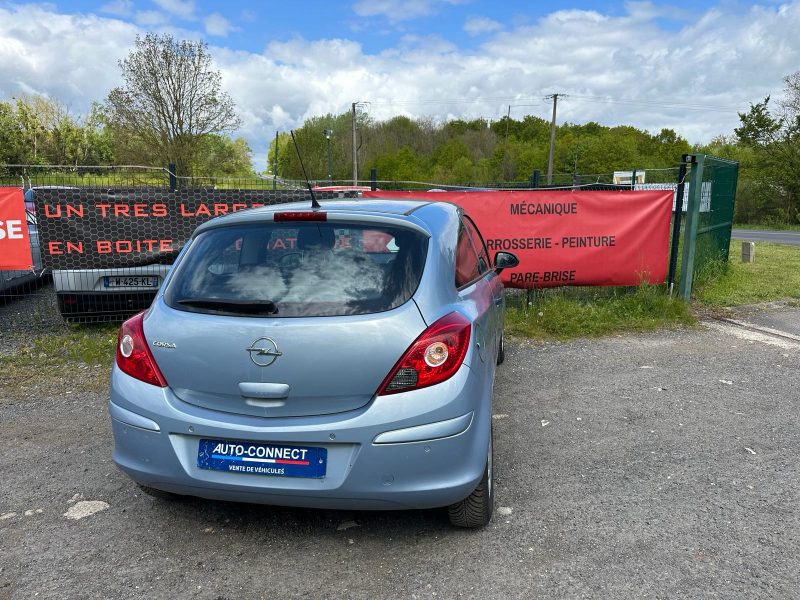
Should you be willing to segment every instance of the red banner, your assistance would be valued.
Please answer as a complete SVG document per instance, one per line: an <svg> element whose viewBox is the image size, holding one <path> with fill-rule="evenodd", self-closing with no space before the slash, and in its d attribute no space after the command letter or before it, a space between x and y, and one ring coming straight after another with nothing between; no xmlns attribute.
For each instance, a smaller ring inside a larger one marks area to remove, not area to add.
<svg viewBox="0 0 800 600"><path fill-rule="evenodd" d="M659 283L665 282L668 262L669 231L673 194L672 190L636 191L566 191L422 192L397 192L385 191L363 192L365 198L417 199L450 202L462 207L475 222L483 235L491 257L498 251L510 251L520 258L520 266L503 272L502 279L507 286L522 288L552 287L566 285L622 286L637 285L643 281Z"/></svg>
<svg viewBox="0 0 800 600"><path fill-rule="evenodd" d="M33 267L30 238L27 224L23 193L21 188L0 187L0 270L27 270Z"/></svg>

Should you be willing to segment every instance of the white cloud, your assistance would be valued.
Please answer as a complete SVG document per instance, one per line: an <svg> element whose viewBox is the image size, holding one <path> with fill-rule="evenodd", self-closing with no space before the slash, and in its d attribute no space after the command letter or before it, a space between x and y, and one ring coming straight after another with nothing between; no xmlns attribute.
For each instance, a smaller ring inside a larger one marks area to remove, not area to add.
<svg viewBox="0 0 800 600"><path fill-rule="evenodd" d="M306 41L301 39L269 45L263 55L219 55L225 78L240 107L248 107L244 118L247 136L275 125L275 106L281 107L281 127L300 124L308 116L346 111L351 101L370 100L369 113L378 120L400 114L439 118L501 117L509 104L537 104L513 109L514 117L532 114L549 119L551 104L542 97L551 92L572 93L559 103L559 121L584 122L595 120L605 124L630 124L656 132L663 128L672 128L692 142L706 141L720 133L730 133L738 123L736 112L769 93L780 93L782 76L797 69L800 62L800 41L794 33L800 26L800 2L774 7L751 7L743 14L712 11L677 32L660 29L655 19L643 17L644 5L623 17L612 17L592 11L557 11L533 24L496 34L475 52L464 52L447 43L438 45L406 36L398 47L368 55L357 44L343 40ZM663 104L712 106L715 110L692 110ZM642 104L609 102L624 99Z"/></svg>
<svg viewBox="0 0 800 600"><path fill-rule="evenodd" d="M152 1L163 10L184 19L193 19L195 16L195 0L154 0Z"/></svg>
<svg viewBox="0 0 800 600"><path fill-rule="evenodd" d="M466 21L463 28L465 32L472 36L483 35L481 34L492 33L503 29L503 26L497 21L484 17L473 17Z"/></svg>
<svg viewBox="0 0 800 600"><path fill-rule="evenodd" d="M463 0L359 0L353 7L354 12L361 17L374 17L381 16L386 18L393 23L410 20L436 13L442 4L460 4Z"/></svg>
<svg viewBox="0 0 800 600"><path fill-rule="evenodd" d="M38 5L24 5L13 8L0 8L0 20L4 25L4 33L0 41L0 98L9 97L21 91L51 95L66 104L74 113L86 113L92 100L102 100L110 89L119 83L120 79L117 61L124 57L133 43L135 35L140 32L136 26L119 20L88 15L66 15L53 12L52 8Z"/></svg>
<svg viewBox="0 0 800 600"><path fill-rule="evenodd" d="M445 39L427 36L407 36L385 51L370 53L355 41L345 39L307 40L299 38L269 43L262 54L215 47L210 49L243 121L241 132L262 161L276 128L284 130L311 116L347 111L353 101L371 101L367 109L373 118L382 119L401 114L439 118L501 117L510 105L535 104L511 108L514 118L530 113L549 120L551 104L542 97L551 92L567 93L559 103L559 121L628 124L657 131L668 126L693 142L705 141L738 125L737 113L768 94L781 95L782 77L800 66L800 1L780 5L749 6L738 11L710 9L678 30L661 29L649 6L638 2L624 16L612 17L595 11L561 10L532 23L492 34L477 50L464 51ZM5 34L0 39L0 98L24 91L51 94L66 103L76 113L86 112L92 100L102 100L120 78L116 62L132 48L134 36L144 30L119 20L88 15L65 15L43 5L25 5L0 9ZM719 110L692 110L663 104L708 105ZM597 100L627 99L629 104Z"/></svg>
<svg viewBox="0 0 800 600"><path fill-rule="evenodd" d="M124 17L129 16L133 13L133 4L132 0L113 0L101 6L100 11L106 13Z"/></svg>
<svg viewBox="0 0 800 600"><path fill-rule="evenodd" d="M657 5L649 0L638 0L626 2L625 5L629 18L634 21L645 21L661 17L666 17L675 20L689 20L694 13L684 9L664 4Z"/></svg>
<svg viewBox="0 0 800 600"><path fill-rule="evenodd" d="M225 37L232 31L237 29L224 17L218 13L212 13L205 18L204 21L205 30L209 35L221 37Z"/></svg>
<svg viewBox="0 0 800 600"><path fill-rule="evenodd" d="M152 27L162 25L167 21L167 16L158 11L152 10L146 11L137 11L135 15L135 20L137 24L146 27Z"/></svg>

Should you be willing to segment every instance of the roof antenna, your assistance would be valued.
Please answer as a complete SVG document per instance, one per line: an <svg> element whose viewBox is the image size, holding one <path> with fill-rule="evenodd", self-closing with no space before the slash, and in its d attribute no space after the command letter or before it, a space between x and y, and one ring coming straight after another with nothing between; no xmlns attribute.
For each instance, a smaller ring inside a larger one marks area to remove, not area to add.
<svg viewBox="0 0 800 600"><path fill-rule="evenodd" d="M294 131L290 129L290 133L298 156L304 176L306 181L307 186L311 196L312 206L313 209L318 209L322 207L317 201L311 185L307 175L297 143L295 138Z"/></svg>

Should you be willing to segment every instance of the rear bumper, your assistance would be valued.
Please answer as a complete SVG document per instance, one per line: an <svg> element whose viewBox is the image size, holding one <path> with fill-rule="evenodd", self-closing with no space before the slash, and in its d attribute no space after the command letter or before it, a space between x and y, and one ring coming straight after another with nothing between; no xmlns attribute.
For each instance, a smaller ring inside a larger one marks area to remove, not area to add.
<svg viewBox="0 0 800 600"><path fill-rule="evenodd" d="M143 276L158 277L158 282L163 282L169 271L170 265L157 264L137 267L127 267L111 269L87 269L57 270L53 271L53 280L60 312L65 318L113 316L122 317L131 315L148 308L151 304L158 291L158 287L141 287L107 288L103 284L106 277L132 277Z"/></svg>
<svg viewBox="0 0 800 600"><path fill-rule="evenodd" d="M93 317L107 315L116 315L121 316L134 314L148 308L156 295L157 289L142 291L108 292L56 292L59 310L63 317Z"/></svg>
<svg viewBox="0 0 800 600"><path fill-rule="evenodd" d="M279 505L344 509L422 509L449 505L469 495L482 477L486 461L490 424L490 399L476 374L463 365L457 375L440 385L409 393L377 398L358 411L316 417L264 418L221 413L183 403L170 392L138 381L113 368L110 409L115 443L113 458L118 466L139 484L171 492L214 499ZM328 453L327 474L320 480L204 470L196 466L200 438L240 441L274 442L327 448ZM414 439L418 441L394 443L375 443L377 436L392 432L394 439ZM433 440L417 438L442 435Z"/></svg>

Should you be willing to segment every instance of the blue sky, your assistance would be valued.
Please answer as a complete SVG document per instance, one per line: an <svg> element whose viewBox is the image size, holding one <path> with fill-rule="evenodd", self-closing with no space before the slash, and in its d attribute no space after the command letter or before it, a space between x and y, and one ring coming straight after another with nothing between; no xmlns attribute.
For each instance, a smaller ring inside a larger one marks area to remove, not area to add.
<svg viewBox="0 0 800 600"><path fill-rule="evenodd" d="M423 0L407 2L390 0L364 1L263 2L255 0L106 0L78 0L52 3L60 11L113 15L129 22L149 26L165 23L193 31L210 40L224 38L226 47L260 53L268 41L302 37L307 39L344 38L358 40L366 52L375 53L395 46L403 36L435 36L448 41L462 49L477 48L485 37L502 29L533 24L540 18L559 10L586 10L612 16L620 16L626 14L626 2L584 0L543 2L508 0L502 2L458 0L452 1ZM655 6L668 8L657 18L660 25L667 30L677 29L697 12L697 3L686 0L675 0L668 3L656 2ZM211 15L220 15L230 26L223 35L224 28L207 30L204 21ZM704 11L719 3L708 2L701 5ZM474 26L465 31L465 25L471 22Z"/></svg>
<svg viewBox="0 0 800 600"><path fill-rule="evenodd" d="M566 94L559 104L559 121L628 124L654 131L670 127L692 142L704 142L719 134L731 134L738 121L737 113L767 95L780 97L783 77L800 67L800 0L745 2L729 0L695 2L554 0L550 2L459 0L369 0L294 2L227 0L78 0L43 3L0 0L0 100L24 93L51 96L79 116L121 82L117 62L131 50L135 36L151 31L206 41L243 121L238 134L251 144L257 166L263 167L267 144L277 130L286 130L313 116L347 111L353 101L364 101L363 110L378 121L400 114L443 122L455 118L501 118L511 104L513 117L529 114L549 118L548 93Z"/></svg>

